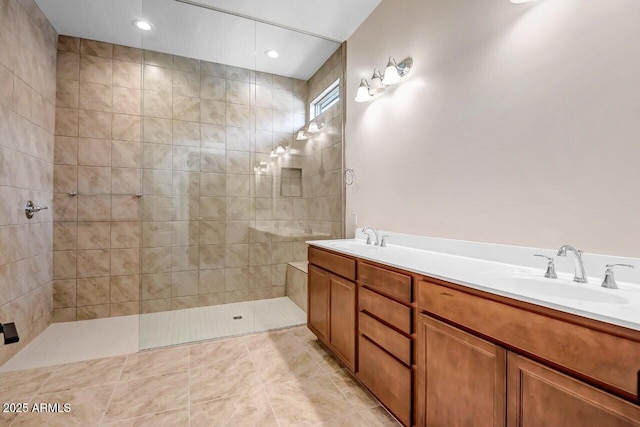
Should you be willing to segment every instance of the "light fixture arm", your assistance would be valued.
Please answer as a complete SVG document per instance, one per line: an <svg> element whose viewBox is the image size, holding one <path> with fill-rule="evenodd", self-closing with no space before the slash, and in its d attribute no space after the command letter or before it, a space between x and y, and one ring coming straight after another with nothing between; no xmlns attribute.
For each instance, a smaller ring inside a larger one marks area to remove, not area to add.
<svg viewBox="0 0 640 427"><path fill-rule="evenodd" d="M388 66L391 65L395 66L397 70L400 77L405 77L410 71L413 65L413 60L411 57L407 57L398 64L395 59L396 58L390 57Z"/></svg>

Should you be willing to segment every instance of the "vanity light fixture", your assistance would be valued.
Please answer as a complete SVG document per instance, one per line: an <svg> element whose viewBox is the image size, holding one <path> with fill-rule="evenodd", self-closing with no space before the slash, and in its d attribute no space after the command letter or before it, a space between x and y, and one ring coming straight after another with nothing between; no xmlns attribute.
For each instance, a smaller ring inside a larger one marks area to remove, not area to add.
<svg viewBox="0 0 640 427"><path fill-rule="evenodd" d="M289 147L287 146L278 145L275 151L276 156L277 155L281 155L285 154Z"/></svg>
<svg viewBox="0 0 640 427"><path fill-rule="evenodd" d="M317 118L310 122L308 127L307 132L313 134L318 132L325 126L325 122L323 118L324 117L317 117Z"/></svg>
<svg viewBox="0 0 640 427"><path fill-rule="evenodd" d="M371 78L371 84L370 82L369 92L371 95L375 95L385 91L386 89L383 83L383 76L381 72L378 68L375 68L373 74Z"/></svg>
<svg viewBox="0 0 640 427"><path fill-rule="evenodd" d="M154 27L150 22L143 20L137 20L133 21L133 23L138 29L145 31L149 31L153 29Z"/></svg>
<svg viewBox="0 0 640 427"><path fill-rule="evenodd" d="M267 50L265 53L266 56L272 59L275 59L279 57L279 53L275 50L271 49L272 50Z"/></svg>
<svg viewBox="0 0 640 427"><path fill-rule="evenodd" d="M372 99L373 95L370 90L369 84L365 78L362 78L361 83L357 90L355 101L359 103L364 103L369 101Z"/></svg>
<svg viewBox="0 0 640 427"><path fill-rule="evenodd" d="M301 141L309 139L304 130L301 130L297 133L296 140Z"/></svg>
<svg viewBox="0 0 640 427"><path fill-rule="evenodd" d="M396 62L395 58L390 57L384 75L382 79L382 83L386 86L394 85L400 82L410 71L413 64L413 61L411 57L408 57L399 63Z"/></svg>
<svg viewBox="0 0 640 427"><path fill-rule="evenodd" d="M273 149L270 154L270 158L277 158L278 156Z"/></svg>

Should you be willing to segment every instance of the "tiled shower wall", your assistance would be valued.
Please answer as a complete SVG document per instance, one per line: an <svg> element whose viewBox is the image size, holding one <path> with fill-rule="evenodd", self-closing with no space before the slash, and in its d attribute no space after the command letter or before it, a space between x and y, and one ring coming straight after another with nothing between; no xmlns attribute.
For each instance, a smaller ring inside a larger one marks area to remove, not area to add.
<svg viewBox="0 0 640 427"><path fill-rule="evenodd" d="M308 105L319 95L340 77L340 101L332 106L316 120L324 121L325 125L320 131L301 143L301 150L304 154L303 173L303 198L296 213L297 217L310 227L311 231L321 233L320 239L332 239L343 238L343 136L343 98L346 96L342 76L342 46L327 60L308 82ZM306 261L306 250L304 253Z"/></svg>
<svg viewBox="0 0 640 427"><path fill-rule="evenodd" d="M0 344L0 366L50 324L52 305L52 230L51 210L42 211L29 221L24 214L24 205L29 199L38 205L51 206L55 115L55 59L57 34L33 1L0 0L0 323L15 322L20 335L20 343L8 345Z"/></svg>
<svg viewBox="0 0 640 427"><path fill-rule="evenodd" d="M271 231L294 226L294 207L292 198L280 195L280 162L268 155L278 145L292 145L293 133L306 123L307 82L228 66L103 43L60 36L58 47L57 115L54 182L54 293L55 321L75 320L168 310L283 296L287 263L294 259L293 239ZM253 167L262 160L273 165L270 175L258 176Z"/></svg>

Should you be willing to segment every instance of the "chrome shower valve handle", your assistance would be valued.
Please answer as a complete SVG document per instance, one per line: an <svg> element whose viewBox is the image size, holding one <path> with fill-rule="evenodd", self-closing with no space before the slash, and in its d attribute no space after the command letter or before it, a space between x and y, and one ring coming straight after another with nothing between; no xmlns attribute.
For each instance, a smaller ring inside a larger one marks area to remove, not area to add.
<svg viewBox="0 0 640 427"><path fill-rule="evenodd" d="M26 203L25 208L25 215L27 219L29 219L33 218L34 214L43 210L47 210L49 208L46 206L38 206L34 205L32 201L30 200Z"/></svg>

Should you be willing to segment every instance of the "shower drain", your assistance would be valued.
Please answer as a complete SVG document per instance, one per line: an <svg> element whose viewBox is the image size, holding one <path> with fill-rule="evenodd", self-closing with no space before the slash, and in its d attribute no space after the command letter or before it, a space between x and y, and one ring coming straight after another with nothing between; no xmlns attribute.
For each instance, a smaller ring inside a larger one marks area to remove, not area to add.
<svg viewBox="0 0 640 427"><path fill-rule="evenodd" d="M233 316L233 320L238 320L242 319L242 316L238 315L239 316Z"/></svg>

